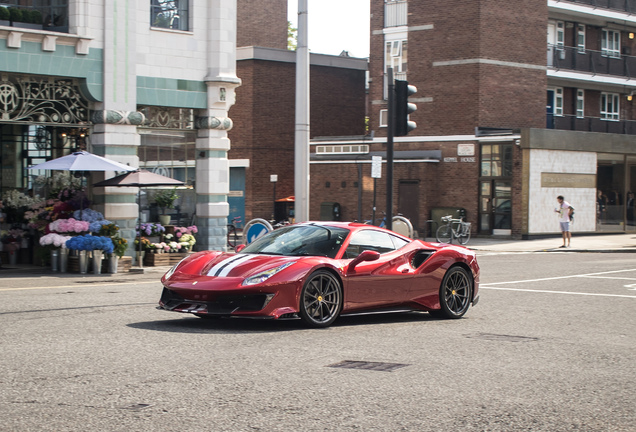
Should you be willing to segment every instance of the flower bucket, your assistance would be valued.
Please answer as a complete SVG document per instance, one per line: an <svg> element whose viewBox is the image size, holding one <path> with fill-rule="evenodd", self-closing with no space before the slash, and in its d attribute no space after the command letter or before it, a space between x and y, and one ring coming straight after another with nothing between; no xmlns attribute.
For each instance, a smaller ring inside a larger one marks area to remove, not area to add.
<svg viewBox="0 0 636 432"><path fill-rule="evenodd" d="M66 273L68 270L68 250L69 249L63 248L59 250L59 271L62 273Z"/></svg>
<svg viewBox="0 0 636 432"><path fill-rule="evenodd" d="M136 252L137 265L140 267L143 267L143 260L145 255L145 251L141 251L143 252Z"/></svg>
<svg viewBox="0 0 636 432"><path fill-rule="evenodd" d="M16 265L17 263L17 255L16 251L12 250L14 251L9 251L9 264L12 265Z"/></svg>
<svg viewBox="0 0 636 432"><path fill-rule="evenodd" d="M111 254L111 255L108 259L108 273L114 274L117 273L118 269L118 263L119 257L115 254Z"/></svg>
<svg viewBox="0 0 636 432"><path fill-rule="evenodd" d="M51 266L51 270L54 272L58 272L59 270L59 251L58 249L54 249L50 251Z"/></svg>
<svg viewBox="0 0 636 432"><path fill-rule="evenodd" d="M88 260L87 251L83 250L79 252L79 266L80 274L86 274L88 270Z"/></svg>
<svg viewBox="0 0 636 432"><path fill-rule="evenodd" d="M103 251L101 250L93 250L92 253L93 269L93 273L96 274L101 274L102 261L103 255Z"/></svg>

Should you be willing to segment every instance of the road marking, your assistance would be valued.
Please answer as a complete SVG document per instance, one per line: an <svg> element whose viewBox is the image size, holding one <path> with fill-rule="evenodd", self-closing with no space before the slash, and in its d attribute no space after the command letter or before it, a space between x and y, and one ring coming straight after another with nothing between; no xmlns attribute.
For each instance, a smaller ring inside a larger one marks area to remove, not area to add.
<svg viewBox="0 0 636 432"><path fill-rule="evenodd" d="M510 291L528 292L541 293L559 294L574 295L591 296L608 297L631 298L636 299L636 296L623 295L611 294L587 293L575 292L557 291L545 290L523 289L514 288L496 287L480 286L480 290L483 289Z"/></svg>
<svg viewBox="0 0 636 432"><path fill-rule="evenodd" d="M496 282L484 284L488 286L493 285L502 285L523 283L532 282L537 282L554 280L574 278L577 277L589 277L607 274L611 274L625 272L636 272L636 269L630 269L626 270L621 270L593 273L577 275L562 276L546 278L535 279L515 281L501 282Z"/></svg>
<svg viewBox="0 0 636 432"><path fill-rule="evenodd" d="M137 282L114 283L92 284L94 283L84 285L80 284L64 286L57 286L35 287L7 288L1 288L0 292L7 291L32 290L60 289L66 289L75 288L73 289L82 288L89 288L101 286L111 286L128 285L135 284L133 285L148 284L156 284L161 282L156 281L152 281L142 282L137 281Z"/></svg>

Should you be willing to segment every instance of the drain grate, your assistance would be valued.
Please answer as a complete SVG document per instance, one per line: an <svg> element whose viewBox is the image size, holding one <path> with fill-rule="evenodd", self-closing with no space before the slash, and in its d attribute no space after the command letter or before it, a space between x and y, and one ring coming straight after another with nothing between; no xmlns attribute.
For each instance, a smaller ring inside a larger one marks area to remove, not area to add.
<svg viewBox="0 0 636 432"><path fill-rule="evenodd" d="M538 341L540 338L512 335L501 334L481 333L477 333L479 334L466 336L469 338L473 338L487 340L492 341L515 342L531 342Z"/></svg>
<svg viewBox="0 0 636 432"><path fill-rule="evenodd" d="M346 360L341 362L327 366L327 367L338 368L345 368L352 369L367 370L387 372L391 372L398 369L408 366L410 365L406 364L393 363L379 362L354 361Z"/></svg>

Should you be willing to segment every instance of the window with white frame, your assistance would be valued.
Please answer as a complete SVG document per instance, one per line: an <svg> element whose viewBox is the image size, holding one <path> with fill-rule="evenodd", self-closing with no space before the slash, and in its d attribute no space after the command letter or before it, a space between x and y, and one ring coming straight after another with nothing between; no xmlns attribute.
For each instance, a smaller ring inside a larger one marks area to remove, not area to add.
<svg viewBox="0 0 636 432"><path fill-rule="evenodd" d="M559 48L564 46L564 38L565 40L564 33L564 22L562 21L558 21L557 23L556 36L556 44Z"/></svg>
<svg viewBox="0 0 636 432"><path fill-rule="evenodd" d="M584 90L577 90L576 111L576 117L579 118L584 118Z"/></svg>
<svg viewBox="0 0 636 432"><path fill-rule="evenodd" d="M388 127L388 110L386 109L381 109L379 113L379 127Z"/></svg>
<svg viewBox="0 0 636 432"><path fill-rule="evenodd" d="M407 64L407 40L403 39L396 39L394 40L385 40L385 47L384 78L384 99L388 99L388 87L387 68L393 68L393 79L406 80Z"/></svg>
<svg viewBox="0 0 636 432"><path fill-rule="evenodd" d="M164 28L189 31L189 0L150 0L150 12L151 26L154 27Z"/></svg>
<svg viewBox="0 0 636 432"><path fill-rule="evenodd" d="M611 57L620 57L620 32L611 30L604 29L602 32L601 49L603 55Z"/></svg>
<svg viewBox="0 0 636 432"><path fill-rule="evenodd" d="M606 120L612 120L619 121L619 95L614 93L601 93L601 110L600 115L601 119Z"/></svg>
<svg viewBox="0 0 636 432"><path fill-rule="evenodd" d="M585 29L586 31L585 25L581 24L578 24L577 29L577 44L578 52L581 53L585 53Z"/></svg>
<svg viewBox="0 0 636 432"><path fill-rule="evenodd" d="M559 116L563 116L563 88L559 87L554 89L554 115Z"/></svg>

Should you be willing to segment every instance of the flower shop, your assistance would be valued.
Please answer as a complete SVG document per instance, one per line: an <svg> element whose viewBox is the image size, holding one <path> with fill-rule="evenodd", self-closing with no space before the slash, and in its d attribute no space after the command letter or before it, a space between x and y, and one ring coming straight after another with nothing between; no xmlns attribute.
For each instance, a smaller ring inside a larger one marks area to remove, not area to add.
<svg viewBox="0 0 636 432"><path fill-rule="evenodd" d="M8 267L27 264L50 267L52 271L85 274L119 273L130 271L132 260L131 254L138 253L145 266L173 265L192 252L196 239L197 227L194 225L183 227L153 223L143 223L137 226L136 238L133 245L120 235L120 228L116 223L106 219L103 214L91 208L91 203L80 180L66 173L55 173L51 177L35 179L45 187L39 189L48 198L43 198L37 193L25 193L18 190L11 190L2 194L0 202L0 266Z"/></svg>

